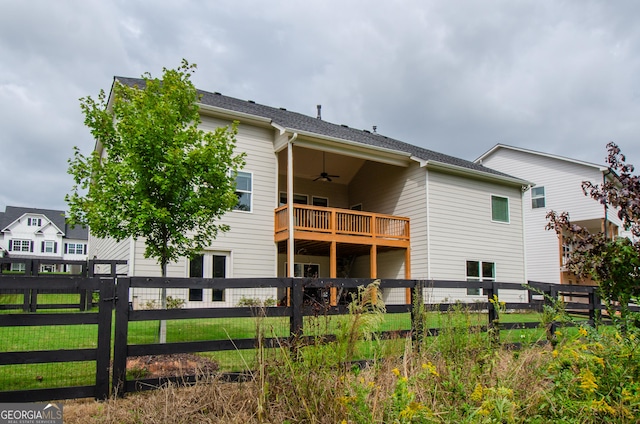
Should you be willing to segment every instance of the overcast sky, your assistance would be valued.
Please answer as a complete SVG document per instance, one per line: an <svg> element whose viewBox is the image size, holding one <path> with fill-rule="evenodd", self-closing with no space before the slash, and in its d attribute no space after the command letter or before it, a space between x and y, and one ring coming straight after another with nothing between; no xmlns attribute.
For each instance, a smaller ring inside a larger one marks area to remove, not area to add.
<svg viewBox="0 0 640 424"><path fill-rule="evenodd" d="M94 145L80 110L78 98L109 90L114 75L138 77L146 71L160 77L163 67L176 68L183 57L199 66L193 80L198 88L314 116L319 103L325 120L367 130L376 125L380 134L472 161L498 142L603 164L608 140L620 144L629 162L640 165L640 24L640 1L447 0L367 1L246 1L242 0L188 1L102 1L0 0L0 212L8 205L67 210L64 198L73 184L66 167L76 145L87 155Z"/></svg>

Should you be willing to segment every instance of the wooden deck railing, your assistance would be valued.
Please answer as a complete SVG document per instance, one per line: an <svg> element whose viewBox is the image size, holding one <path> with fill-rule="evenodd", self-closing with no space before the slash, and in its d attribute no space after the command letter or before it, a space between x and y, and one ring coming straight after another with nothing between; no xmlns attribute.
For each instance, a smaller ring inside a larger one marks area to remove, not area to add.
<svg viewBox="0 0 640 424"><path fill-rule="evenodd" d="M366 237L410 241L409 228L409 218L389 215L366 212L306 205L294 205L294 223L295 231L301 231L341 235L362 236ZM275 234L286 233L288 229L288 220L287 205L275 209Z"/></svg>

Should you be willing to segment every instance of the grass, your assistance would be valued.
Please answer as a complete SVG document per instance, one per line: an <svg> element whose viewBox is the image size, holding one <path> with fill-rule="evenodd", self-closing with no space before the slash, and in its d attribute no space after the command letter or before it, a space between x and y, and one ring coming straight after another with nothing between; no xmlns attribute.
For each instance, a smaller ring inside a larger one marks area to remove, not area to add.
<svg viewBox="0 0 640 424"><path fill-rule="evenodd" d="M178 342L256 338L259 332L265 337L286 340L289 335L289 319L285 317L262 317L258 318L227 318L172 320L167 321L167 342ZM8 327L0 328L0 351L5 352L92 348L96 347L97 325L72 325L74 326ZM95 378L95 367L80 366L76 363L60 363L58 364L10 365L0 366L0 386L12 390L23 388L58 387L81 384L92 384ZM218 362L221 371L244 371L256 369L261 353L256 349L237 350L198 353ZM351 359L370 359L383 356L402 355L404 347L404 339L395 339L380 341L361 340L353 342ZM428 328L460 327L467 331L469 327L487 324L487 314L471 312L464 315L464 320L460 319L461 314L451 313L425 312L424 321ZM305 335L314 336L326 334L338 334L344 327L349 325L350 316L319 316L305 318ZM158 321L129 322L128 344L144 344L157 343ZM406 330L411 329L411 316L407 313L397 314L382 314L374 332ZM501 331L501 340L507 342L533 343L544 338L544 331L539 329ZM39 302L54 303L71 303L79 301L79 294L43 294L38 296ZM529 312L502 314L502 322L531 322L540 320L540 314ZM4 295L3 302L22 304L22 294ZM282 355L279 349L268 349L267 354L275 357ZM38 310L39 314L58 312L58 310ZM333 347L314 346L318 350L327 350ZM3 312L16 314L16 310Z"/></svg>

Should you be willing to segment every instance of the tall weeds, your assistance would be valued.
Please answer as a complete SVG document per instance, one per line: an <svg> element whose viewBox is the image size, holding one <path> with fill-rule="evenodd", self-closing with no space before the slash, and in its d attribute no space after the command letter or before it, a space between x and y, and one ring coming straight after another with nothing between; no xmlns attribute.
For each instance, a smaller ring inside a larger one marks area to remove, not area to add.
<svg viewBox="0 0 640 424"><path fill-rule="evenodd" d="M200 382L194 387L179 389L172 386L162 390L104 403L86 403L74 408L65 407L65 422L134 423L230 422L257 423L538 423L556 422L577 423L634 423L640 415L640 332L636 327L626 334L611 328L600 331L585 326L573 331L561 328L553 334L554 345L524 347L518 351L509 351L496 345L492 336L479 330L480 318L485 316L459 305L448 312L434 314L421 310L414 320L421 319L425 330L430 319L439 327L439 336L405 339L403 352L394 356L381 356L378 349L366 349L372 354L365 366L356 365L352 360L361 358L360 346L372 344L382 346L387 342L376 338L384 309L376 285L361 289L351 305L349 317L336 326L336 340L329 343L318 336L315 343L300 348L292 355L284 341L279 352L261 347L257 374L253 381L242 383L223 383L216 379ZM329 317L318 317L319 325L329 325Z"/></svg>

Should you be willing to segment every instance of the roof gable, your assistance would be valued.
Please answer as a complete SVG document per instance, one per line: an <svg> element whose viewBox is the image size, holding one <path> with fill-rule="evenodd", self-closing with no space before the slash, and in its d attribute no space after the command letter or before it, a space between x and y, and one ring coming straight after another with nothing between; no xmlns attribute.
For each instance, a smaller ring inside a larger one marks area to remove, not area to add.
<svg viewBox="0 0 640 424"><path fill-rule="evenodd" d="M546 153L528 149L508 145L502 144L496 144L496 145L476 159L475 162L479 164L489 157L494 155L501 150L510 150L522 153L544 157L555 160L558 160L593 168L601 172L605 172L608 168L606 166L584 161L568 158L563 156Z"/></svg>
<svg viewBox="0 0 640 424"><path fill-rule="evenodd" d="M63 237L84 240L88 240L88 231L86 227L77 227L72 229L67 225L64 211L59 210L55 210L7 206L4 213L0 213L0 231L4 231L22 218L28 215L38 215L49 221L37 229L40 231L50 224L59 233L63 235Z"/></svg>

